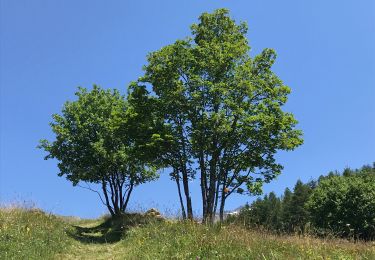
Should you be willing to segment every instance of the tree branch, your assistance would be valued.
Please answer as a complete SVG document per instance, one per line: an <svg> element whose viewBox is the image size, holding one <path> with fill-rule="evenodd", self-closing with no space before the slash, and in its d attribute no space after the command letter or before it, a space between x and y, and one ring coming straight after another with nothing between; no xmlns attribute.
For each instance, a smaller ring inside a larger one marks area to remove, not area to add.
<svg viewBox="0 0 375 260"><path fill-rule="evenodd" d="M92 189L88 183L86 182L84 183L88 186L86 187L82 186L78 184L77 185L78 187L89 190L93 192L97 193L100 199L103 204L103 205L107 206L103 199L102 198L100 194L97 190Z"/></svg>

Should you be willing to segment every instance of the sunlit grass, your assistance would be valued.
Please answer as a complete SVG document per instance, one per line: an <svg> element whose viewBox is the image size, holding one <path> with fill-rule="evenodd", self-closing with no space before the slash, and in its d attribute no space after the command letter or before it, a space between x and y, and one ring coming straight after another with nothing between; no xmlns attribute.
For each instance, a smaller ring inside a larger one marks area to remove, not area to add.
<svg viewBox="0 0 375 260"><path fill-rule="evenodd" d="M286 236L277 236L260 232L250 231L238 226L209 227L189 222L182 223L174 222L167 222L165 223L157 223L131 230L128 235L122 242L131 257L135 258L154 259L267 259L375 259L375 245L370 243L354 243L342 240L323 240L310 237Z"/></svg>
<svg viewBox="0 0 375 260"><path fill-rule="evenodd" d="M260 231L248 230L238 225L217 225L210 227L192 222L183 222L175 220L160 221L137 213L126 215L120 218L114 219L108 217L91 220L81 220L74 218L63 218L48 214L36 209L4 208L0 210L0 259L375 259L375 242L353 242L337 239L319 239L311 237L285 236L274 235Z"/></svg>
<svg viewBox="0 0 375 260"><path fill-rule="evenodd" d="M0 259L48 259L53 257L58 252L62 252L69 248L71 241L66 235L66 231L70 226L56 216L47 214L37 209L27 209L12 207L0 208Z"/></svg>

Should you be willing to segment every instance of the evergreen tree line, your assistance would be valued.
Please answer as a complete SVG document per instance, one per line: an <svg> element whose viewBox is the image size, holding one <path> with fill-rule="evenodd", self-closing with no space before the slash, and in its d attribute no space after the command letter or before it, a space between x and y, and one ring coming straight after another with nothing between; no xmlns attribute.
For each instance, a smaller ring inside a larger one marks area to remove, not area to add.
<svg viewBox="0 0 375 260"><path fill-rule="evenodd" d="M325 176L320 176L318 180L314 180L304 183L299 179L295 185L293 191L288 188L286 188L282 196L278 197L274 192L268 194L241 209L239 215L228 218L228 222L240 223L252 228L258 228L272 232L289 234L294 233L302 234L311 233L321 236L333 235L341 237L370 240L375 239L375 162L372 166L366 165L358 169L353 169L347 168L341 173L337 171L331 172Z"/></svg>

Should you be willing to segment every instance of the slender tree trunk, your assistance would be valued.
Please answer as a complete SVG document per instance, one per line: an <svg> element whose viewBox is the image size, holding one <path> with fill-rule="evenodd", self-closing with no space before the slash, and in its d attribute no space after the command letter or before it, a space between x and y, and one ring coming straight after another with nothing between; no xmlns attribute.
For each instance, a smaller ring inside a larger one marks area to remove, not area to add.
<svg viewBox="0 0 375 260"><path fill-rule="evenodd" d="M215 202L214 213L216 217L218 205L219 203L220 185L222 185L222 191L225 189L224 184L226 181L227 176L225 173L225 168L224 163L226 152L226 150L224 150L224 154L223 155L220 159L219 163L219 175L217 179L217 182L215 196Z"/></svg>
<svg viewBox="0 0 375 260"><path fill-rule="evenodd" d="M220 222L223 222L224 218L224 212L226 196L226 188L228 184L227 181L228 175L228 171L223 169L222 170L221 172L222 176L222 181L220 201L220 205L219 214Z"/></svg>
<svg viewBox="0 0 375 260"><path fill-rule="evenodd" d="M106 183L103 179L102 181L102 189L105 199L106 205L111 215L112 216L116 215L115 214L112 207L111 208L110 202L108 196L108 194L106 188Z"/></svg>
<svg viewBox="0 0 375 260"><path fill-rule="evenodd" d="M207 214L208 220L210 224L213 224L215 216L215 200L217 192L217 183L220 178L219 178L217 170L217 163L219 162L220 150L218 147L218 135L215 131L213 135L211 150L212 152L212 156L210 162L209 186L209 189L207 201ZM220 99L220 97L216 97L215 99L215 103L213 109L215 113L218 113L219 107L219 103L218 99ZM216 120L215 125L215 130L218 125L218 120Z"/></svg>
<svg viewBox="0 0 375 260"><path fill-rule="evenodd" d="M124 203L123 186L124 183L120 180L120 176L117 174L116 178L117 180L117 186L119 190L119 202L120 206L119 207L122 212L126 211L123 208Z"/></svg>
<svg viewBox="0 0 375 260"><path fill-rule="evenodd" d="M206 180L207 180L205 165L203 150L200 153L199 164L200 162L201 180L201 187L202 199L203 215L202 222L205 223L207 218L207 184Z"/></svg>
<svg viewBox="0 0 375 260"><path fill-rule="evenodd" d="M123 212L125 212L130 198L131 194L133 190L134 185L132 181L130 184L130 186L129 190L126 196L126 198L124 204L122 208Z"/></svg>
<svg viewBox="0 0 375 260"><path fill-rule="evenodd" d="M225 173L223 173L222 187L221 194L220 206L219 213L220 222L223 222L224 218L225 201L226 199L226 186L228 185L227 180L228 175L228 171L225 171Z"/></svg>
<svg viewBox="0 0 375 260"><path fill-rule="evenodd" d="M112 185L110 180L107 182L109 183L110 191L110 197L112 204L113 210L116 211L115 208L114 192L114 189Z"/></svg>
<svg viewBox="0 0 375 260"><path fill-rule="evenodd" d="M222 196L220 206L220 222L223 222L224 218L225 201L226 199L225 193L223 190L222 192Z"/></svg>
<svg viewBox="0 0 375 260"><path fill-rule="evenodd" d="M114 206L116 214L119 215L121 214L121 210L119 206L119 186L118 188L116 181L116 179L113 175L112 179L113 177L113 184L115 196L115 200L114 204L115 204Z"/></svg>
<svg viewBox="0 0 375 260"><path fill-rule="evenodd" d="M188 177L187 171L185 163L182 163L182 171L183 183L184 191L186 199L187 214L187 218L191 220L193 219L192 203L191 200L189 188Z"/></svg>
<svg viewBox="0 0 375 260"><path fill-rule="evenodd" d="M111 190L111 199L113 208L115 215L119 215L120 214L120 210L118 206L118 197L117 190L115 186L115 185L111 179L109 182L109 183Z"/></svg>
<svg viewBox="0 0 375 260"><path fill-rule="evenodd" d="M210 162L210 168L209 185L209 189L207 203L207 219L211 225L214 221L214 206L216 194L216 188L218 179L217 172L217 163L218 159L217 142L216 137L213 145L215 149Z"/></svg>
<svg viewBox="0 0 375 260"><path fill-rule="evenodd" d="M189 188L188 177L188 173L186 163L187 154L185 141L186 139L183 132L184 123L183 122L180 118L177 118L178 125L182 148L182 156L180 153L180 164L181 168L184 191L186 199L187 214L187 218L191 220L193 220L193 214L192 205Z"/></svg>
<svg viewBox="0 0 375 260"><path fill-rule="evenodd" d="M182 216L185 221L186 217L186 213L182 197L180 184L180 180L179 173L177 169L172 170L174 171L174 175L177 186L179 198L180 204L181 206Z"/></svg>
<svg viewBox="0 0 375 260"><path fill-rule="evenodd" d="M213 214L214 212L214 216L216 216L218 203L219 194L220 182L221 182L220 179L220 177L217 181L215 196L214 210Z"/></svg>
<svg viewBox="0 0 375 260"><path fill-rule="evenodd" d="M241 186L242 183L237 184L237 185L231 188L233 189L225 193L225 188L230 185L233 179L233 178L227 183L225 180L223 183L223 188L221 197L220 214L220 221L222 222L224 219L224 211L226 198L228 198L237 188ZM226 173L225 178L226 180L228 172Z"/></svg>
<svg viewBox="0 0 375 260"><path fill-rule="evenodd" d="M220 167L219 171L219 175L216 188L216 192L215 197L216 195L215 202L215 207L214 211L215 217L217 213L217 209L219 202L219 193L221 199L224 195L225 197L225 190L227 175L225 168L225 167L222 163L224 159L226 152L225 150L222 158L221 159L221 163L219 163ZM220 216L221 203L221 201L220 199L219 216ZM220 184L222 187L221 192L220 189ZM222 218L220 217L220 222L221 220L222 222Z"/></svg>

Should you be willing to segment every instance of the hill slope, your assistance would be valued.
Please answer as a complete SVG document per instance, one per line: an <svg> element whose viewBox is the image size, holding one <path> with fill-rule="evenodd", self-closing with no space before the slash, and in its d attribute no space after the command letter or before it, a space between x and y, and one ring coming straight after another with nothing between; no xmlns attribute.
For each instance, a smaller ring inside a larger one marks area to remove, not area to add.
<svg viewBox="0 0 375 260"><path fill-rule="evenodd" d="M161 221L138 214L130 214L121 219L69 220L44 213L39 210L14 209L0 209L0 259L171 259L314 259L375 259L375 243L356 243L340 240L324 240L307 237L299 238L295 236L276 236L260 232L250 231L238 226L207 227L196 223L183 223L175 221Z"/></svg>

